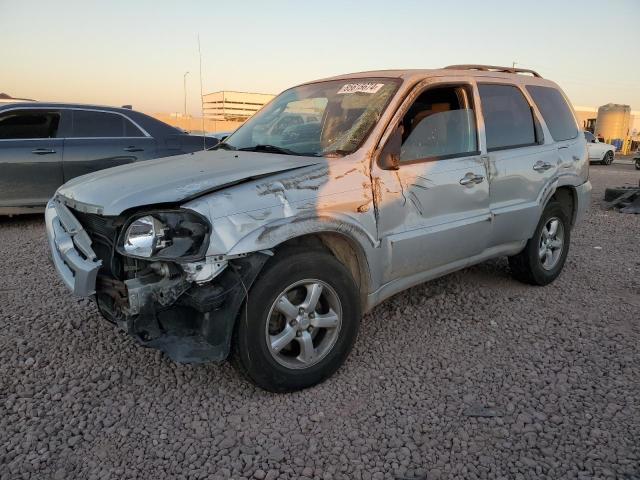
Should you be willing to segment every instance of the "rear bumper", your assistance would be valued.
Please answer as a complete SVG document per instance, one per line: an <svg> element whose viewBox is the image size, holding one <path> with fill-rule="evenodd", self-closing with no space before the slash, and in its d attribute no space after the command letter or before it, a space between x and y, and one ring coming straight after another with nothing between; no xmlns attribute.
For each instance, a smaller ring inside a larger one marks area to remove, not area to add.
<svg viewBox="0 0 640 480"><path fill-rule="evenodd" d="M91 248L91 241L82 226L65 205L54 198L47 205L45 212L46 231L54 265L59 275L68 288L77 296L86 297L95 293L96 277L102 262L96 258L95 254Z"/></svg>
<svg viewBox="0 0 640 480"><path fill-rule="evenodd" d="M589 180L583 184L575 187L577 204L576 212L574 220L574 225L582 221L590 207L591 201L591 196L592 186Z"/></svg>

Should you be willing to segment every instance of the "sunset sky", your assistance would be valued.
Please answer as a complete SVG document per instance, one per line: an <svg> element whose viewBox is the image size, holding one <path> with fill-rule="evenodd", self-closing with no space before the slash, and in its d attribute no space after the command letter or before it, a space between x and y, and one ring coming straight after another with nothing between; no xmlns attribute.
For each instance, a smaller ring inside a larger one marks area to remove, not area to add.
<svg viewBox="0 0 640 480"><path fill-rule="evenodd" d="M222 89L275 93L300 82L341 73L388 68L431 68L460 63L480 63L529 67L560 84L575 105L596 106L609 102L630 104L633 110L640 110L640 0L582 1L412 1L233 1L54 1L0 0L0 21L2 44L0 48L0 90L13 96L49 100L117 105L132 104L136 109L153 112L174 112L183 110L183 73L189 71L187 85L189 114L200 113L197 34L201 40L204 94Z"/></svg>

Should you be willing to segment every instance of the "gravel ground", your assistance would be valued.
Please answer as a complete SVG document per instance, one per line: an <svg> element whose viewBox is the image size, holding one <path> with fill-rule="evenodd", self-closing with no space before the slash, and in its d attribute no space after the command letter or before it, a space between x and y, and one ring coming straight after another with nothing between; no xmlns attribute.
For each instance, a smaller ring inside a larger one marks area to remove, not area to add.
<svg viewBox="0 0 640 480"><path fill-rule="evenodd" d="M140 348L101 319L91 302L73 299L57 278L47 259L43 222L39 217L0 220L0 433L0 479L141 478L374 478L616 478L640 479L640 217L603 211L599 206L604 187L639 181L640 173L627 164L608 167L592 166L593 208L586 221L573 232L571 250L563 273L553 285L543 288L528 287L511 281L505 260L489 262L412 289L389 300L365 317L356 347L344 368L323 384L296 394L278 395L263 392L241 379L229 365L176 365L155 351Z"/></svg>

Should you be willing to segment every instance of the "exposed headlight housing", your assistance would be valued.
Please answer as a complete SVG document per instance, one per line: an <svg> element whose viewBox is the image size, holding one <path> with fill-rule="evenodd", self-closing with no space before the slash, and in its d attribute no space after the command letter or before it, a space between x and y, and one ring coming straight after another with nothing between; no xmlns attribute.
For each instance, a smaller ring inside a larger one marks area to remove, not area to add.
<svg viewBox="0 0 640 480"><path fill-rule="evenodd" d="M203 258L207 248L210 231L210 225L207 219L195 212L186 210L168 210L166 211L156 211L137 214L128 221L119 238L117 246L117 251L124 256L152 260L193 261Z"/></svg>

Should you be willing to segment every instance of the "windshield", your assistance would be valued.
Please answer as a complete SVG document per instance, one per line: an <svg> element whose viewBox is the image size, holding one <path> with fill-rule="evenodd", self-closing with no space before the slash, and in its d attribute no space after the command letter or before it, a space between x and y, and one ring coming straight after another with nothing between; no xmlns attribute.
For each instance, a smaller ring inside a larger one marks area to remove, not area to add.
<svg viewBox="0 0 640 480"><path fill-rule="evenodd" d="M218 147L221 148L312 156L346 155L355 151L365 140L385 109L400 84L398 79L365 79L327 81L293 88L282 93L250 119Z"/></svg>

